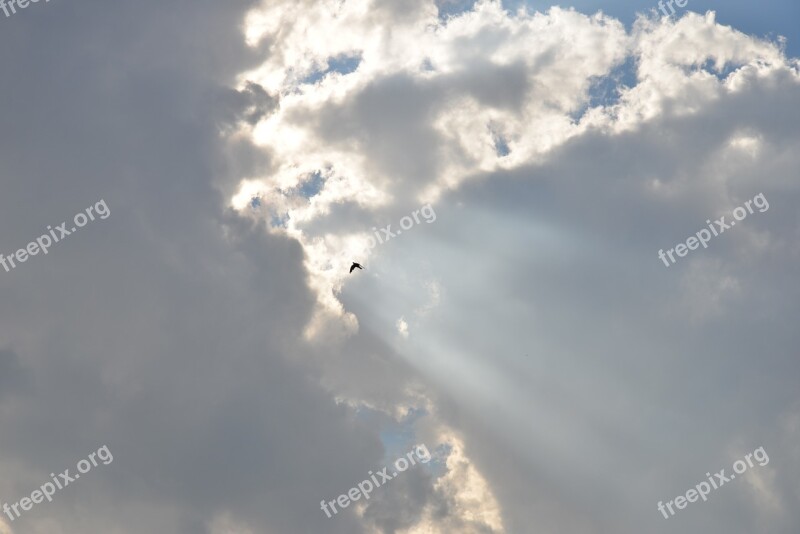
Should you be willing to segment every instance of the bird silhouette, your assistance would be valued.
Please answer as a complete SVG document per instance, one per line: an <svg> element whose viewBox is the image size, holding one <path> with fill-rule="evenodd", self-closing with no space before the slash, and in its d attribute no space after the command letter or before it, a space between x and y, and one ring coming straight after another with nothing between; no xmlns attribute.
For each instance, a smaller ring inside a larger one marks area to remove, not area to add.
<svg viewBox="0 0 800 534"><path fill-rule="evenodd" d="M363 270L363 268L359 263L355 262L353 262L350 268L349 272L352 273L354 269L358 268Z"/></svg>

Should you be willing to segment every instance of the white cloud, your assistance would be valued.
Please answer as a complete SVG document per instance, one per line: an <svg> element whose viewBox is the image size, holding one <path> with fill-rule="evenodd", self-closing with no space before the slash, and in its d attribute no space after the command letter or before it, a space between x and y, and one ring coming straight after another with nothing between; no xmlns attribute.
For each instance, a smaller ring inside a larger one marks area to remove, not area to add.
<svg viewBox="0 0 800 534"><path fill-rule="evenodd" d="M694 233L710 216L727 210L776 181L752 182L770 152L777 149L769 120L736 112L773 90L792 103L799 78L795 61L785 59L780 46L717 24L714 13L687 15L676 20L639 18L630 33L614 18L555 8L545 13L503 10L498 2L482 1L458 16L440 19L430 5L403 19L364 0L283 8L274 3L252 11L249 34L270 42L270 55L261 66L241 74L240 83L253 80L281 97L279 108L255 128L254 142L274 157L273 169L257 178L265 189L285 196L311 172L327 173L329 180L311 201L274 200L291 217L285 232L303 245L311 286L318 296L314 333L322 340L340 323L344 337L398 332L408 346L394 348L419 373L469 407L469 413L497 432L497 438L468 435L465 439L508 445L520 462L539 466L533 449L552 456L553 465L575 476L592 463L581 443L600 439L606 454L614 456L614 436L638 410L626 400L640 389L631 385L604 406L593 398L618 389L615 374L592 363L592 380L554 390L559 416L523 406L546 401L518 380L550 360L549 373L566 373L565 361L587 366L576 354L617 349L610 332L624 333L622 316L631 316L629 327L653 333L659 325L645 322L645 301L627 286L658 275L653 289L661 298L655 315L673 326L716 324L738 313L758 288L751 271L763 261L735 262L749 253L771 254L775 222L761 218L667 272L655 257L659 247L687 236L683 217ZM437 532L475 520L494 531L514 531L532 519L470 461L486 459L486 452L469 461L481 502L491 503L478 520L474 505L453 506L445 519L427 512L408 532ZM375 228L427 200L437 202L437 227L370 250L366 240ZM618 76L617 69L631 69L636 81L605 102L592 99L597 80ZM356 71L305 81L344 54L361 58ZM536 348L525 362L503 353L520 351L509 337L534 335ZM353 258L368 262L367 276L349 277L346 267ZM644 350L646 334L616 356L623 362ZM564 346L559 337L571 334L580 316L585 340ZM529 416L546 428L545 435L515 429ZM608 517L588 531L625 530ZM561 502L538 511L545 516L577 504ZM547 518L547 524L588 528L587 524ZM261 21L275 15L285 23L268 28ZM626 292L609 301L610 286ZM553 475L552 467L532 471ZM590 426L602 426L602 438Z"/></svg>

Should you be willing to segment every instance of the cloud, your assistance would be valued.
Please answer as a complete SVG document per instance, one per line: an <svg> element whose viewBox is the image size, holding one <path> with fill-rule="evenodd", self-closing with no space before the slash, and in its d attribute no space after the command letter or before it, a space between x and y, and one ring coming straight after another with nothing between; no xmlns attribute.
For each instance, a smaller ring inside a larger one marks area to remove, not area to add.
<svg viewBox="0 0 800 534"><path fill-rule="evenodd" d="M507 531L523 531L537 519L555 531L626 531L626 527L597 505L584 517L565 519L593 498L588 488L571 498L553 498L540 489L541 481L572 491L563 477L609 479L628 505L648 517L633 486L657 503L658 489L633 482L642 463L616 472L610 464L592 465L597 454L619 459L629 448L618 436L631 435L630 422L643 416L634 399L645 397L657 407L669 402L667 384L694 365L689 356L674 358L675 350L707 359L732 349L732 341L700 340L700 328L745 321L747 307L769 291L756 274L780 254L769 243L797 239L778 221L759 217L667 274L654 253L761 191L786 187L789 147L798 134L781 115L797 107L797 61L784 57L781 45L752 37L717 23L714 14L689 14L675 20L640 17L630 32L613 18L554 8L545 13L505 12L497 2L478 2L473 9L443 20L423 10L376 38L375 17L365 3L348 2L346 6L309 8L308 19L331 16L332 25L318 28L314 40L301 38L302 20L290 31L265 30L259 35L280 52L239 78L269 85L282 95L281 108L252 134L263 149L280 155L276 170L254 180L272 193L296 185L308 172L325 172L337 182L309 202L289 206L286 233L303 244L309 274L328 323L348 325L347 336L384 331L402 333L394 349L437 390L456 398L454 412L479 420L465 438L498 500ZM420 236L368 251L367 236L383 220L393 220L419 201L435 201L440 222ZM425 291L416 280L445 276L436 291L437 315L421 318L410 341L404 336L410 311L424 309ZM362 58L355 72L327 74L309 84L303 78L345 50ZM636 357L673 363L660 386L650 393L640 385L650 379ZM495 449L508 450L509 460L524 465L519 479L486 457ZM347 279L344 267L351 257L370 259L371 274ZM540 501L531 514L507 490L515 485ZM592 92L604 78L616 84L609 98L594 99ZM324 46L347 20L348 38L328 50ZM698 447L724 452L725 444L697 434ZM530 384L515 377L558 376L559 389L533 378ZM636 425L637 435L664 435L644 422ZM632 69L632 81L620 84L619 69ZM573 377L574 368L586 368L592 381ZM664 471L657 486L672 488ZM548 431L522 430L533 422ZM664 340L653 350L647 336ZM766 153L780 154L778 169ZM740 366L748 355L735 349ZM440 524L464 515L459 510ZM709 362L698 373L712 372ZM727 340L739 337L725 329Z"/></svg>
<svg viewBox="0 0 800 534"><path fill-rule="evenodd" d="M796 532L797 513L786 505L778 516L771 504L792 502L799 465L791 459L796 381L797 252L798 64L779 45L718 24L713 13L670 19L639 19L630 30L610 16L557 8L510 12L497 2L374 1L145 3L126 5L50 6L46 15L19 17L0 34L0 44L23 53L1 57L4 131L1 145L0 252L9 253L47 226L104 197L115 212L105 225L89 227L57 250L0 278L0 498L11 503L106 442L116 460L13 524L26 532L359 533L486 532L661 532L668 528L654 507L739 449L765 445L773 461L763 476L686 514L698 531L744 533L755 523L779 534ZM407 440L429 444L439 460L393 482L370 506L327 519L317 503L340 494ZM655 254L762 191L771 207L668 270ZM428 202L437 209L435 223L371 249L368 236ZM367 269L347 274L354 259Z"/></svg>

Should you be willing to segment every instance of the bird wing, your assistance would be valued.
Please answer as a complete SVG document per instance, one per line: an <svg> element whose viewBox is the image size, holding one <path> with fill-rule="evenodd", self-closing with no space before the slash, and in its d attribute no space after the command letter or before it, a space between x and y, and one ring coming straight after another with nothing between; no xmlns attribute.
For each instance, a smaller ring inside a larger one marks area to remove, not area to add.
<svg viewBox="0 0 800 534"><path fill-rule="evenodd" d="M356 264L353 264L351 267L349 272L352 273L355 268L356 268Z"/></svg>

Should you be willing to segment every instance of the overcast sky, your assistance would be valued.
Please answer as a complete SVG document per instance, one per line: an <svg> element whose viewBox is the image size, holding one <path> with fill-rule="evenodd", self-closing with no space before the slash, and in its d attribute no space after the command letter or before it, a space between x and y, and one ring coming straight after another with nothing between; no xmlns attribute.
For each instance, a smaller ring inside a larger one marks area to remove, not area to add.
<svg viewBox="0 0 800 534"><path fill-rule="evenodd" d="M796 534L800 529L799 271L800 265L800 8L795 0L721 2L692 0L667 17L648 0L564 3L482 0L137 0L51 0L0 13L0 251L9 268L0 267L0 505L16 503L105 445L114 456L17 517L0 511L0 534L639 534L643 533ZM322 507L422 443L433 455L328 519ZM656 505L671 501L762 446L768 458L666 519ZM62 224L69 234L43 251L17 253ZM681 246L724 216L729 227L702 246ZM95 209L83 228L73 216Z"/></svg>

